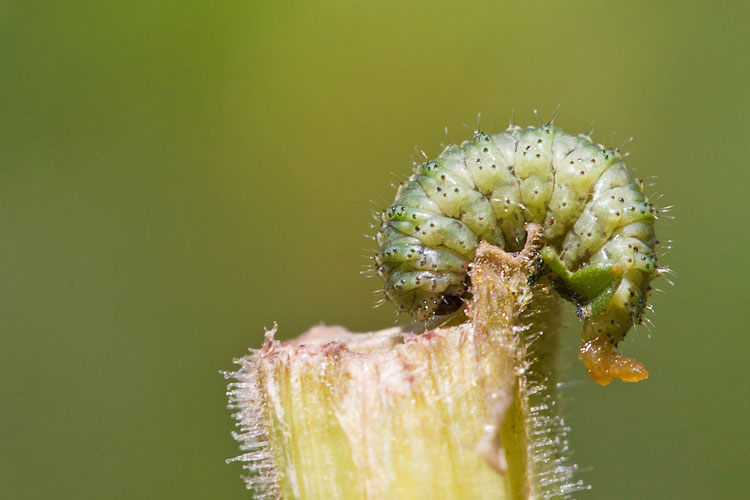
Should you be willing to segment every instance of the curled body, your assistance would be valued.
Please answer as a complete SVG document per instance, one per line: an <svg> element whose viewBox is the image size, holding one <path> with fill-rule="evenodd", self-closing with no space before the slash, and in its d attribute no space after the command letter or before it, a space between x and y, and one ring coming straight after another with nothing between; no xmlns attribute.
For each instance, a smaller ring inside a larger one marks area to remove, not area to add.
<svg viewBox="0 0 750 500"><path fill-rule="evenodd" d="M619 151L593 143L588 134L571 135L550 124L522 129L515 125L498 134L476 133L473 138L458 145L449 145L436 159L416 165L413 175L399 186L394 203L381 213L382 223L376 238L379 246L375 258L378 273L385 282L385 296L396 308L420 320L459 310L469 289L468 268L482 239L507 251L520 251L526 240L525 224L531 222L542 225L545 245L540 253L560 294L575 303L584 322L583 339L591 350L593 341L611 351L643 316L651 279L658 274L655 252L657 242L654 231L656 211L644 195L642 183L630 174ZM645 368L641 374L631 376L632 380L645 378ZM626 381L627 376L613 375Z"/></svg>

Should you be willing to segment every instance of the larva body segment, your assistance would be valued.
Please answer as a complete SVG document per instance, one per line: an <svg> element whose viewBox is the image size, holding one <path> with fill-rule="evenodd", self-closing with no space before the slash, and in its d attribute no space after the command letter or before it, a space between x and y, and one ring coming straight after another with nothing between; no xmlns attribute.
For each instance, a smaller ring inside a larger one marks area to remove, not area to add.
<svg viewBox="0 0 750 500"><path fill-rule="evenodd" d="M527 222L542 223L554 188L554 174L552 156L552 147L556 137L562 133L553 127L527 128L519 139L514 160L514 169L518 179L521 198Z"/></svg>
<svg viewBox="0 0 750 500"><path fill-rule="evenodd" d="M562 295L575 302L584 321L583 341L598 340L614 347L643 315L650 281L657 273L654 229L655 211L642 192L642 186L628 171L619 152L593 143L587 135L570 135L549 124L522 129L516 126L496 134L476 133L472 139L446 148L435 160L419 164L411 177L400 185L393 205L381 213L382 223L377 236L379 247L375 257L379 275L385 280L385 297L401 311L408 312L420 321L460 309L468 289L468 267L480 241L485 240L508 251L519 251L526 240L525 222L541 223L546 246L541 252ZM606 374L597 381L607 383L612 377ZM631 375L632 380L646 377Z"/></svg>

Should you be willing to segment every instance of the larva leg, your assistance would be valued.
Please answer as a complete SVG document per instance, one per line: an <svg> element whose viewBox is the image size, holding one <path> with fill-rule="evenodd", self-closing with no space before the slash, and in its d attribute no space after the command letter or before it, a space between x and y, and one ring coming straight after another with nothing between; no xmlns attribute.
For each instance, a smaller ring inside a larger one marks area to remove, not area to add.
<svg viewBox="0 0 750 500"><path fill-rule="evenodd" d="M578 315L584 320L583 343L580 349L579 357L585 366L590 377L599 384L606 385L616 378L629 382L636 382L647 378L648 373L643 364L631 358L627 358L616 352L615 348L632 326L632 322L626 300L623 307L619 305L620 295L631 289L628 280L623 278L623 271L621 267L607 264L598 264L586 266L573 273L564 264L555 250L550 247L545 247L539 252L547 266L559 278L559 290L579 306Z"/></svg>
<svg viewBox="0 0 750 500"><path fill-rule="evenodd" d="M589 319L603 313L622 281L623 271L619 266L601 264L586 266L575 272L569 271L554 249L548 246L540 251L542 258L551 271L559 278L561 291L579 305L578 315L583 319Z"/></svg>

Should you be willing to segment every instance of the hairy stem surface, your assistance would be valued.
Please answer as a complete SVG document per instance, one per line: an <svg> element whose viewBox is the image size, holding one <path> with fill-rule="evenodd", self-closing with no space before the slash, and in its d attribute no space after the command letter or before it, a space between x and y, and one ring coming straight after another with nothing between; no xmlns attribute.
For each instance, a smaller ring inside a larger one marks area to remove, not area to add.
<svg viewBox="0 0 750 500"><path fill-rule="evenodd" d="M516 255L482 243L471 268L472 294L463 323L418 330L400 327L359 335L338 327L316 327L297 338L283 343L274 339L275 329L267 333L263 347L238 360L241 369L231 374L230 399L240 430L235 435L245 453L234 460L243 461L248 472L247 483L258 498L310 499L494 499L565 498L582 485L572 481L573 468L565 462L564 424L556 412L555 371L557 300L546 283L530 284L535 275L539 243L537 227L531 226L527 246Z"/></svg>

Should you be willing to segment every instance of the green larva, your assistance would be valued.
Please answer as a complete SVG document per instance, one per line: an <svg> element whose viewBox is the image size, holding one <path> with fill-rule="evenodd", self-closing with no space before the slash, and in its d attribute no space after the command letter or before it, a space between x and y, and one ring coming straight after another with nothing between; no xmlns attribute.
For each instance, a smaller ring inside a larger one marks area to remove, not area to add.
<svg viewBox="0 0 750 500"><path fill-rule="evenodd" d="M588 135L571 135L550 124L522 129L515 125L498 134L476 133L472 139L446 148L436 159L417 165L413 175L399 186L394 203L381 213L382 223L376 239L379 245L375 258L378 273L385 281L385 298L418 321L459 310L468 291L468 268L482 239L511 252L520 250L525 242L525 222L542 224L545 244L541 254L559 291L577 305L584 323L583 342L605 341L611 351L643 315L650 282L659 272L654 251L657 243L654 230L657 213L642 192L642 184L627 171L620 152L592 142Z"/></svg>

